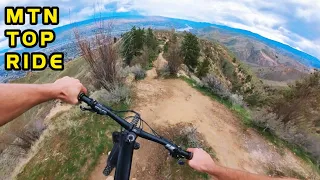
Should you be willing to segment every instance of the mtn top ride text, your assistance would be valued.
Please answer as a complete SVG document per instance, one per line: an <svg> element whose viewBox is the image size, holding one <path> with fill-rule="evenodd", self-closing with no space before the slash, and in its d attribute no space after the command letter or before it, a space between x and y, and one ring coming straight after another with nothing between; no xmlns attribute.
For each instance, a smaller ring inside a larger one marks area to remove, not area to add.
<svg viewBox="0 0 320 180"><path fill-rule="evenodd" d="M4 65L5 70L43 70L49 67L54 70L64 70L64 54L61 52L55 52L48 56L41 52L25 52L21 54L14 52L6 52L5 55L5 61ZM31 7L5 7L5 13L4 20L6 25L25 25L27 22L31 25L38 25L40 20L42 25L59 25L59 7L37 7L33 6ZM32 29L26 29L22 31L21 29L5 29L4 34L8 39L8 46L11 48L16 48L18 44L19 40L22 46L26 48L33 48L37 46L40 48L46 48L48 44L54 42L55 38L55 32L51 29L41 29L37 31Z"/></svg>

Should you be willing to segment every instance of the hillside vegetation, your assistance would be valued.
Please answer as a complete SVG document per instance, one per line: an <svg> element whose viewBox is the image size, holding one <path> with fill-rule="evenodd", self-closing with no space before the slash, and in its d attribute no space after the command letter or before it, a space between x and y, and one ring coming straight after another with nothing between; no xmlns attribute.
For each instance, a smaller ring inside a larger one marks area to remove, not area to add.
<svg viewBox="0 0 320 180"><path fill-rule="evenodd" d="M221 29L217 27L210 27L197 30L196 34L203 38L204 38L220 42L234 52L239 59L250 66L258 77L262 79L270 80L275 81L281 81L288 82L296 80L306 76L310 72L311 68L299 62L308 62L303 58L298 56L283 49L268 45L263 42L258 40L254 37L232 32L227 30Z"/></svg>
<svg viewBox="0 0 320 180"><path fill-rule="evenodd" d="M218 96L221 101L231 108L235 106L242 107L236 111L243 117L244 122L247 126L255 128L278 146L288 147L300 157L313 165L319 172L319 143L319 97L320 93L319 82L319 72L313 73L306 77L291 84L287 87L279 87L269 86L257 78L250 68L242 64L230 51L220 44L203 39L198 39L196 44L190 36L196 37L189 33L159 32L158 37L167 37L167 39L164 50L168 49L165 55L170 66L171 54L180 54L180 58L179 62L187 64L187 68L182 67L182 72L178 70L178 74L191 79L191 83L195 84L201 91L209 91ZM188 53L197 54L195 51L199 52L199 56L193 56L192 60L194 61L192 65L188 65L190 56L185 54L185 48L189 49ZM180 47L173 53L171 47Z"/></svg>
<svg viewBox="0 0 320 180"><path fill-rule="evenodd" d="M271 103L263 109L260 109L254 116L257 126L264 128L265 130L277 135L286 141L302 147L304 151L308 151L307 160L313 160L313 162L319 169L320 155L320 138L319 134L320 112L320 72L315 72L309 76L294 83L289 85L289 87L277 91L273 96Z"/></svg>

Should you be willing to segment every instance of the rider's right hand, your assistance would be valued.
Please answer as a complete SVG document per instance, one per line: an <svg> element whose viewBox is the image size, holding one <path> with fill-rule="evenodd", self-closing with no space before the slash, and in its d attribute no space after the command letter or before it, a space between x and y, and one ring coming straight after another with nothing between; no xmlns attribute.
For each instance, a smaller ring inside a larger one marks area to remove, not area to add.
<svg viewBox="0 0 320 180"><path fill-rule="evenodd" d="M82 85L78 79L71 78L67 76L57 80L52 84L53 88L57 93L56 98L61 100L67 103L72 104L77 104L78 102L78 95L82 92L86 94L87 93L87 89Z"/></svg>
<svg viewBox="0 0 320 180"><path fill-rule="evenodd" d="M188 148L187 151L193 153L193 157L192 159L188 161L189 166L194 169L198 171L207 173L211 170L216 166L213 160L209 154L202 149L196 148Z"/></svg>

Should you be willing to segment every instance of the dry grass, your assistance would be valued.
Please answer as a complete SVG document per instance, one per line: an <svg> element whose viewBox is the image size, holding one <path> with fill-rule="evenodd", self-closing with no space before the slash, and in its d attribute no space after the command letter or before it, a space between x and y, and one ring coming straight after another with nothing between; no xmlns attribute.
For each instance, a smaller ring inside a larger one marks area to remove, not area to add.
<svg viewBox="0 0 320 180"><path fill-rule="evenodd" d="M266 174L273 177L287 177L296 178L302 180L306 180L307 178L300 173L294 170L290 169L290 167L280 169L275 167L274 165L268 165L266 169Z"/></svg>
<svg viewBox="0 0 320 180"><path fill-rule="evenodd" d="M21 160L24 162L37 151L38 146L37 144L43 139L41 135L39 140L37 140L26 155L26 151L19 147L15 145L8 145L11 144L16 144L15 140L17 139L16 134L22 131L23 129L28 131L28 127L29 128L35 125L37 126L35 122L42 122L46 117L54 106L56 101L50 101L34 107L13 121L0 128L0 141L5 143L0 143L0 149L3 153L0 153L0 177L6 179L10 179L10 177L15 168L19 169L20 165L22 165ZM90 80L87 75L89 68L81 57L67 63L65 67L64 71L53 71L49 69L41 72L36 72L30 73L24 77L13 81L15 83L29 83L33 84L40 83L50 83L61 77L68 76L78 78L90 91L93 89ZM66 123L62 127L68 127ZM33 131L31 129L29 131Z"/></svg>

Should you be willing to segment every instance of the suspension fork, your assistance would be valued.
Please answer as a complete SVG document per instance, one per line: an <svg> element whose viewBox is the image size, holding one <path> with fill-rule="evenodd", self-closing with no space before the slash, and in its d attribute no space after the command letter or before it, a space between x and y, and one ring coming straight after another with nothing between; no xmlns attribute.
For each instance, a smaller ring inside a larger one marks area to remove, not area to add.
<svg viewBox="0 0 320 180"><path fill-rule="evenodd" d="M125 130L126 131L121 132L119 139L119 152L117 160L117 165L115 175L115 180L129 180L130 176L132 162L133 150L135 149L139 149L140 147L140 145L136 142L136 138L137 138L136 134L132 132L129 132Z"/></svg>

